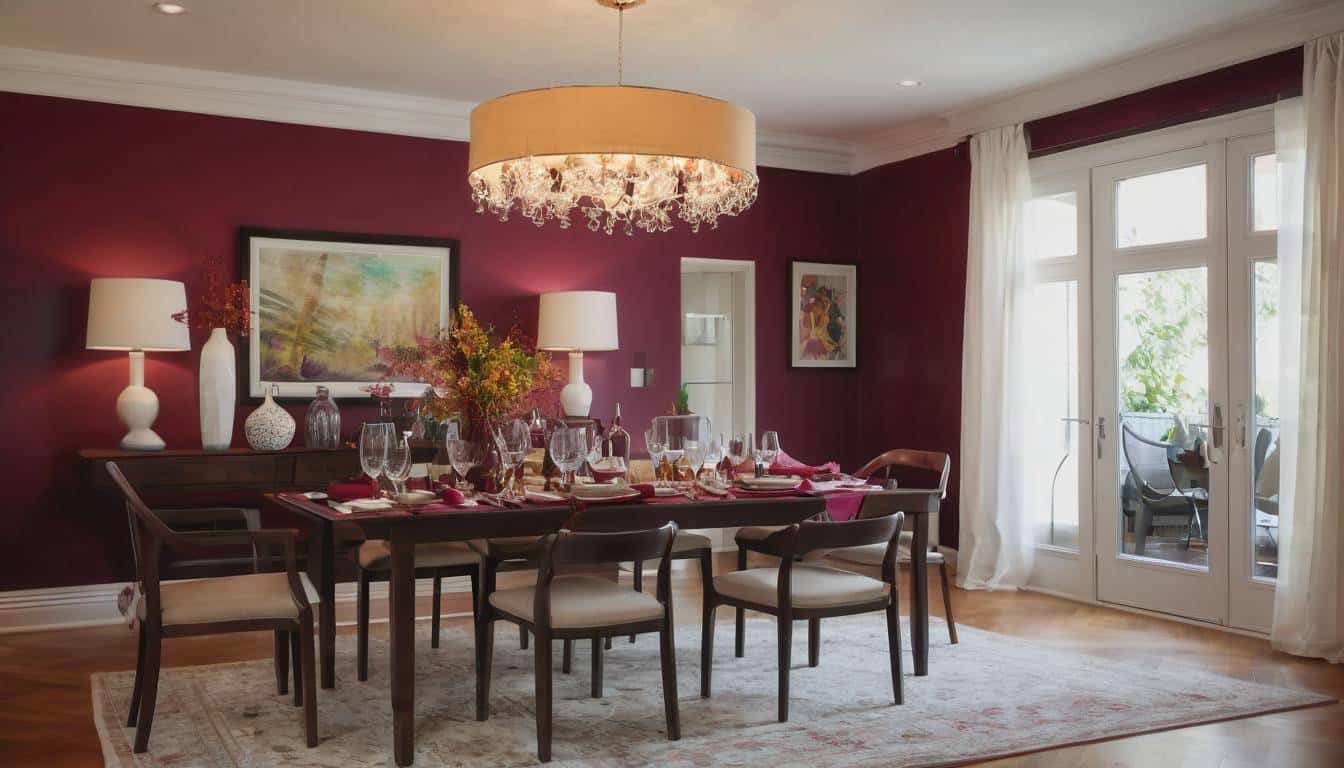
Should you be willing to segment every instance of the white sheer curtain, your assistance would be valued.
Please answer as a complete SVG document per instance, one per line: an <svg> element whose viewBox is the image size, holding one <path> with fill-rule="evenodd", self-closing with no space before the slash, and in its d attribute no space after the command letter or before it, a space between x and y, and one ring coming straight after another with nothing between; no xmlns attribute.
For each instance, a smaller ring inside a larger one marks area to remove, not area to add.
<svg viewBox="0 0 1344 768"><path fill-rule="evenodd" d="M1276 111L1276 148L1279 166L1281 218L1278 245L1281 285L1281 383L1282 413L1279 566L1271 637L1274 648L1299 655L1344 662L1344 470L1344 293L1344 241L1341 237L1344 173L1344 34L1334 34L1305 44L1304 96L1280 103Z"/></svg>
<svg viewBox="0 0 1344 768"><path fill-rule="evenodd" d="M970 221L963 353L960 476L960 536L957 572L961 587L975 589L1011 589L1023 585L1029 575L1031 552L1025 491L1026 307L1030 264L1024 249L1024 211L1031 190L1026 141L1021 124L978 133L969 142L972 163Z"/></svg>

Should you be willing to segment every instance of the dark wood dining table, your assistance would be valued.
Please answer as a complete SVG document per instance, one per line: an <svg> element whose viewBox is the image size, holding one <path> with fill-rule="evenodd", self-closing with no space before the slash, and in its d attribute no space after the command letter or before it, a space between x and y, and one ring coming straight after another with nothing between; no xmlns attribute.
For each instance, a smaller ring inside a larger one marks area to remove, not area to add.
<svg viewBox="0 0 1344 768"><path fill-rule="evenodd" d="M482 506L423 512L404 507L348 515L298 493L275 493L264 496L263 515L272 507L308 521L308 573L319 594L319 653L322 688L335 688L335 562L338 525L345 531L355 527L365 539L388 539L391 551L390 598L391 689L394 760L399 767L414 763L415 603L414 548L417 543L550 534L564 527L590 531L615 531L657 527L671 520L684 529L788 525L822 514L827 504L821 495L756 498L679 500L591 505L577 510L565 504L504 507ZM928 513L937 512L940 501L938 490L901 489L867 492L898 497L897 506L913 518L910 577L911 643L915 675L927 675L928 627L927 572Z"/></svg>

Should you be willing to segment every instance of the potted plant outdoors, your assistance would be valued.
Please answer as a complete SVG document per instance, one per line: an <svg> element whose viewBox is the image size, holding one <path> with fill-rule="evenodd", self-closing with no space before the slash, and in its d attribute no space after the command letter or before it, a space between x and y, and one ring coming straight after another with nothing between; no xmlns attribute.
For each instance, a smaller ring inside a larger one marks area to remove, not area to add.
<svg viewBox="0 0 1344 768"><path fill-rule="evenodd" d="M554 410L563 376L546 351L536 350L535 343L516 326L502 336L491 326L480 322L466 304L459 304L453 326L435 337L417 339L417 344L386 350L382 356L389 361L384 379L423 382L430 385L421 402L421 413L441 423L454 419L461 425L462 438L483 444L483 463L471 472L468 481L480 488L483 475L492 477L501 465L492 437L494 427L511 416L532 410Z"/></svg>

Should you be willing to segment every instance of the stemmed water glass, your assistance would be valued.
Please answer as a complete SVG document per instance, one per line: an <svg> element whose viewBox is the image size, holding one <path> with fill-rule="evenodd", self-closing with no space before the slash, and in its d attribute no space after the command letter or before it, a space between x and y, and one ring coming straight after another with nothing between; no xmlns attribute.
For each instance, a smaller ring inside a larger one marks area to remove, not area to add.
<svg viewBox="0 0 1344 768"><path fill-rule="evenodd" d="M395 493L399 495L406 493L406 482L410 475L414 463L411 448L406 437L397 438L394 432L387 448L387 458L384 473L393 484Z"/></svg>
<svg viewBox="0 0 1344 768"><path fill-rule="evenodd" d="M648 452L654 468L655 476L655 485L660 487L663 482L658 473L663 455L666 445L664 440L659 439L655 429L652 427L644 431L644 438L647 452Z"/></svg>
<svg viewBox="0 0 1344 768"><path fill-rule="evenodd" d="M723 435L710 438L705 449L705 464L712 468L713 476L716 480L720 478L719 470L719 466L722 462L725 454Z"/></svg>
<svg viewBox="0 0 1344 768"><path fill-rule="evenodd" d="M760 447L757 453L757 462L764 465L766 473L769 473L770 469L774 464L781 450L778 433L774 430L762 432Z"/></svg>
<svg viewBox="0 0 1344 768"><path fill-rule="evenodd" d="M505 497L518 498L523 487L521 467L531 444L531 429L527 423L519 419L515 419L503 428L497 429L494 436L501 458L506 466L506 470L512 473L513 479L512 486L517 488L518 492L507 485L504 490Z"/></svg>
<svg viewBox="0 0 1344 768"><path fill-rule="evenodd" d="M372 480L374 489L373 498L378 498L378 477L383 474L387 464L388 443L392 425L384 422L364 423L361 429L359 448L360 463L363 470Z"/></svg>
<svg viewBox="0 0 1344 768"><path fill-rule="evenodd" d="M481 453L480 444L468 440L458 439L447 439L446 444L447 453L451 465L461 480L466 492L474 490L468 479L468 473L480 463Z"/></svg>
<svg viewBox="0 0 1344 768"><path fill-rule="evenodd" d="M704 440L692 439L687 439L682 442L685 457L689 466L692 471L692 481L697 480L702 469L706 461L707 453L707 447Z"/></svg>
<svg viewBox="0 0 1344 768"><path fill-rule="evenodd" d="M726 448L727 455L732 465L727 479L731 481L738 468L747 457L752 440L750 434L735 433L728 442Z"/></svg>
<svg viewBox="0 0 1344 768"><path fill-rule="evenodd" d="M587 432L581 428L558 427L553 432L549 441L549 449L552 460L562 473L561 483L567 486L573 486L575 472L582 466L587 454Z"/></svg>

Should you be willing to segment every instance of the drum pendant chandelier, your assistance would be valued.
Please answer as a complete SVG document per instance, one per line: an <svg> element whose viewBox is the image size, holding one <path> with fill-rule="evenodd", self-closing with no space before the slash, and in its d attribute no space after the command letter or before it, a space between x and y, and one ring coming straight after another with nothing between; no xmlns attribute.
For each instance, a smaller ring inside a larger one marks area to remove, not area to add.
<svg viewBox="0 0 1344 768"><path fill-rule="evenodd" d="M470 117L469 183L478 214L488 211L506 222L514 208L539 227L552 218L566 229L577 207L590 230L611 234L618 227L629 236L637 228L650 232L670 231L675 215L697 233L702 224L714 228L720 215L734 216L752 206L757 196L755 117L751 112L728 102L685 92L623 85L623 12L646 0L595 0L618 12L618 84L613 86L567 86L517 92L477 105Z"/></svg>

